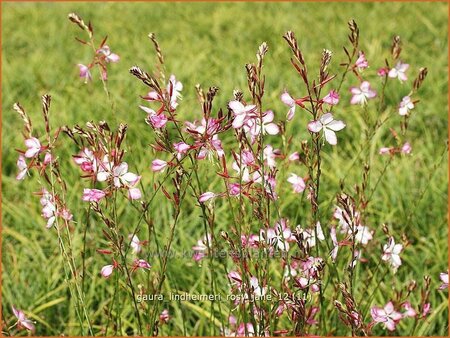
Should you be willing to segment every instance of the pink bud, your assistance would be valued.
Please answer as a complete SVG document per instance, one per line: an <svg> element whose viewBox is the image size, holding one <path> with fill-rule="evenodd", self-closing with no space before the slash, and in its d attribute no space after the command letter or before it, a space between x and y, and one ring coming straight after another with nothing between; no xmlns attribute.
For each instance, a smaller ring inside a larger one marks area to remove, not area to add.
<svg viewBox="0 0 450 338"><path fill-rule="evenodd" d="M111 277L110 276L112 273L114 269L114 266L112 265L107 265L103 267L102 267L101 271L101 275L105 278Z"/></svg>
<svg viewBox="0 0 450 338"><path fill-rule="evenodd" d="M158 159L152 161L152 165L151 167L152 171L156 172L160 172L164 170L168 163L165 161Z"/></svg>
<svg viewBox="0 0 450 338"><path fill-rule="evenodd" d="M199 202L202 203L203 203L217 196L216 195L216 194L212 192L207 192L203 193L203 194L199 196Z"/></svg>
<svg viewBox="0 0 450 338"><path fill-rule="evenodd" d="M105 197L105 193L101 190L97 189L84 189L83 194L82 200L84 201L95 202L100 202L98 201Z"/></svg>

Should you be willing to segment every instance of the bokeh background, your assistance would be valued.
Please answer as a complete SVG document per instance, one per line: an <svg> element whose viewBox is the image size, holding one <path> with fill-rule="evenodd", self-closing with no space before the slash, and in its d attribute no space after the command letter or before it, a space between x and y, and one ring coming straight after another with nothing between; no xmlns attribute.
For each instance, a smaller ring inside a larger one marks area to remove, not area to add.
<svg viewBox="0 0 450 338"><path fill-rule="evenodd" d="M143 173L143 181L149 185L153 178L148 168L155 157L148 145L153 137L143 121L145 114L137 108L146 89L127 72L134 64L151 71L156 59L147 34L154 31L164 51L167 71L175 74L184 86L179 115L182 119L194 119L200 112L193 85L218 86L217 107L225 107L235 88L246 90L245 63L255 60L255 53L261 42L266 41L271 49L266 59L267 89L266 105L275 111L277 120L284 118L287 109L278 98L286 87L296 96L306 95L289 62L290 52L282 36L288 29L295 32L310 68L318 66L322 49L330 49L335 53L330 72L339 72L339 62L346 60L341 46L347 45L347 21L353 17L360 26L360 45L370 63L368 77L378 85L375 73L389 55L392 36L399 34L403 42L402 58L410 64L408 86L392 81L385 96L393 115L401 98L408 93L411 82L422 65L428 67L428 76L420 92L420 101L410 122L409 141L414 149L412 155L395 160L382 179L371 206L371 227L380 236L382 223L388 223L398 236L405 231L412 243L403 256L404 264L389 282L376 285L375 303L383 304L392 288L427 274L432 277L434 290L439 285L438 274L447 269L447 112L448 72L447 3L84 3L2 3L2 320L11 325L13 319L10 308L12 304L27 311L37 323L39 335L77 334L75 316L64 277L55 234L45 229L38 198L32 193L38 191L36 180L28 178L22 182L15 181L17 148L23 148L21 133L22 123L11 107L18 100L31 116L36 130L43 130L40 112L40 94L49 93L53 99L51 111L54 126L82 124L89 120L108 120L112 126L122 122L129 124L127 161ZM364 124L358 107L342 109L338 106L335 113L349 125L339 136L339 146L327 152L324 164L324 201L332 200L341 179L345 176L349 187L360 181L361 170L352 168L363 160L355 157ZM120 62L110 66L108 86L116 104L113 112L95 72L93 83L85 84L79 79L76 64L89 62L92 51L74 40L84 34L66 18L69 12L75 12L93 23L98 42L107 34L110 48L121 57ZM95 251L102 243L101 230L94 225L88 235L87 267L89 274L88 298L93 309L92 318L101 330L102 307L109 301L111 291L97 273L106 262ZM201 304L171 304L171 335L209 334L208 314ZM208 270L192 261L173 260L169 266L166 290L178 289L194 293L207 293L204 279ZM84 206L79 199L84 183L69 156L76 151L65 139L59 152L63 172L71 183L68 202L74 214L82 215ZM432 292L433 311L427 324L420 327L416 334L445 336L448 330L447 292ZM188 251L203 234L198 210L187 208L176 235L175 248ZM390 137L386 128L377 134L369 155L375 180L387 161L377 153ZM287 185L283 213L295 224L302 223L301 214ZM162 202L154 214L160 234L167 232L171 209ZM305 125L308 119L299 112L291 130L299 139L308 137ZM81 229L75 228L75 247L81 247ZM358 84L355 76L348 76L343 88ZM227 226L227 215L224 207L218 230ZM341 100L348 101L351 95L343 89ZM214 190L215 178L210 175L210 190ZM321 216L330 219L332 207ZM129 224L138 216L129 215ZM224 275L223 290L227 289Z"/></svg>

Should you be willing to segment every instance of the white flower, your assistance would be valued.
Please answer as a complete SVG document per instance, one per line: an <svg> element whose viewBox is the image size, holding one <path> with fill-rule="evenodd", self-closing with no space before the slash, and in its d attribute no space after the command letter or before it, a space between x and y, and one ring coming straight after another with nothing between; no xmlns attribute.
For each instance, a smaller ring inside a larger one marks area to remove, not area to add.
<svg viewBox="0 0 450 338"><path fill-rule="evenodd" d="M400 244L395 244L394 238L390 236L388 244L383 245L383 253L382 260L389 262L392 267L393 267L394 273L396 272L399 266L401 266L402 262L400 258L400 254L403 250L403 246Z"/></svg>
<svg viewBox="0 0 450 338"><path fill-rule="evenodd" d="M413 109L414 108L414 104L409 96L404 96L399 106L399 114L402 116L408 115L409 111Z"/></svg>
<svg viewBox="0 0 450 338"><path fill-rule="evenodd" d="M367 81L363 81L360 86L359 88L355 87L351 87L350 91L353 95L350 102L352 104L361 104L363 105L367 103L367 99L370 99L376 97L376 92L370 88L370 83Z"/></svg>
<svg viewBox="0 0 450 338"><path fill-rule="evenodd" d="M324 132L325 138L328 143L332 145L337 145L337 140L335 132L342 130L346 126L344 122L339 120L334 120L334 119L331 113L327 113L321 116L319 120L313 121L308 124L308 129L312 132L317 133L323 130Z"/></svg>
<svg viewBox="0 0 450 338"><path fill-rule="evenodd" d="M397 78L402 82L407 80L406 72L409 67L409 64L401 63L403 62L399 61L394 68L393 68L389 71L388 76L392 78Z"/></svg>

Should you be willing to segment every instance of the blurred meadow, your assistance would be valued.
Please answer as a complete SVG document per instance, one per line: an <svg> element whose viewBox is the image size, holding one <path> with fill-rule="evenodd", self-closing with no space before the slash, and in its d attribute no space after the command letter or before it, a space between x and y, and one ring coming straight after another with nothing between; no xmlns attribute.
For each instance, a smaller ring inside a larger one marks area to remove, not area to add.
<svg viewBox="0 0 450 338"><path fill-rule="evenodd" d="M16 181L17 148L23 149L22 122L11 107L18 100L31 116L36 131L44 131L39 96L48 92L52 97L51 116L53 127L105 120L113 127L122 122L129 126L126 142L126 160L135 172L140 172L144 186L151 186L156 178L149 168L156 155L149 146L154 136L144 121L145 113L138 108L147 89L128 73L133 64L151 72L157 59L147 33L155 32L163 50L168 74L174 74L184 85L178 113L181 120L192 120L200 116L200 107L196 98L195 86L198 82L205 88L217 85L220 89L214 106L225 108L237 88L247 91L245 64L255 59L255 53L261 42L266 41L269 47L265 65L266 79L266 96L263 104L274 111L276 120L284 119L287 109L279 99L285 87L296 97L307 95L289 61L291 54L282 36L288 29L295 32L304 55L311 68L318 67L322 50L326 48L334 52L330 73L340 72L339 62L346 60L341 46L347 45L348 20L354 18L360 28L360 46L369 61L374 86L378 87L376 72L390 52L392 37L399 34L403 42L402 59L410 64L408 85L393 81L388 84L385 101L393 108L409 91L410 83L421 67L428 67L428 76L419 92L420 100L409 123L409 140L413 150L411 156L396 157L381 178L369 208L370 227L375 230L374 238L382 235L381 224L386 223L398 239L405 232L411 244L402 255L403 263L396 275L385 281L358 284L358 294L372 304L385 304L395 288L415 278L421 286L423 275L430 275L432 280L432 315L414 331L418 335L448 335L448 291L438 291L439 273L447 270L448 262L447 192L448 180L447 134L448 86L447 3L98 3L2 3L2 320L6 327L14 323L11 304L23 309L36 324L38 335L74 335L80 332L64 276L62 262L55 233L47 230L40 214L39 198L33 193L40 190L35 178ZM335 111L349 126L339 134L339 144L324 153L321 216L323 226L332 218L335 194L343 178L348 190L361 181L363 156L359 153L364 121L358 106L344 109L338 105ZM108 87L114 102L113 109L94 70L94 82L85 84L79 79L77 64L87 62L91 51L73 38L83 34L66 18L69 12L75 12L93 23L98 42L107 34L110 48L122 58L108 69ZM86 296L95 333L103 334L104 310L111 298L112 284L100 277L99 272L106 260L95 251L105 241L94 221L87 234L86 261ZM172 320L160 333L174 335L218 335L211 327L208 303L169 303ZM186 258L170 259L164 290L208 294L208 266ZM85 183L71 158L77 150L61 135L58 153L63 174L71 184L68 193L68 203L74 215L83 215L85 207L80 198ZM192 196L187 196L192 203L184 203L182 220L177 228L173 248L175 252L189 251L204 234L199 211ZM392 120L376 134L367 155L371 168L371 182L375 185L389 159L378 154L379 148L389 144L390 134L388 127L398 127ZM303 210L286 179L288 172L280 178L280 195L284 200L281 212L294 225L304 223ZM171 215L170 208L160 195L161 203L156 203L152 213L157 234L167 236ZM295 119L289 127L297 145L309 135L305 126L308 119L299 109ZM217 231L227 228L231 222L226 203L216 205ZM221 183L207 164L203 164L205 191L215 191ZM75 252L81 252L83 225L77 222L73 230ZM341 101L349 101L351 95L346 88L358 84L357 77L349 75L344 82ZM123 227L131 229L138 216L121 208ZM126 323L133 310L131 306L123 309L123 334L129 334ZM225 295L228 289L225 271L219 291ZM412 332L412 323L404 322L401 332ZM336 314L330 314L330 321L338 321ZM344 329L333 335L349 334ZM398 114L391 109L382 114ZM274 146L280 146L279 140L273 139ZM376 334L387 333L379 329ZM358 276L363 280L370 276Z"/></svg>

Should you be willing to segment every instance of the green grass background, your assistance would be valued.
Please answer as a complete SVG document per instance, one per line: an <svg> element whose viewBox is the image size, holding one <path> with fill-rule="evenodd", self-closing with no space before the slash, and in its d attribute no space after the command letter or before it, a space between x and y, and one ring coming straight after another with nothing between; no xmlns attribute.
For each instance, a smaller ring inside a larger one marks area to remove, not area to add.
<svg viewBox="0 0 450 338"><path fill-rule="evenodd" d="M420 101L410 122L409 140L413 148L413 155L396 159L383 178L371 204L369 225L381 239L381 223L388 223L398 239L403 231L414 244L403 253L404 264L388 282L370 286L375 292L374 304L385 304L394 290L414 278L421 284L422 275L429 274L433 281L431 298L434 314L414 332L425 335L446 335L448 331L447 291L437 292L439 273L447 269L447 96L448 86L447 63L447 4L443 3L81 3L2 3L2 311L3 320L12 325L11 303L28 312L37 323L38 335L78 334L76 319L69 302L55 232L45 230L38 198L31 193L39 189L33 179L28 178L23 182L16 182L16 148L24 148L21 137L22 123L10 107L19 100L34 121L35 129L43 132L40 111L40 95L50 93L53 98L51 113L54 125L84 124L88 120L108 120L113 125L123 121L129 124L127 161L143 173L143 182L149 185L154 177L147 168L155 157L148 145L153 138L143 120L145 114L137 108L146 89L127 72L135 64L151 71L156 59L146 34L156 32L165 55L167 70L175 74L184 86L179 115L181 119L194 119L200 112L195 96L194 84L221 87L215 107L225 107L235 88L246 89L245 63L255 60L255 52L261 42L267 41L270 49L265 66L267 77L265 106L274 110L278 119L283 119L287 109L278 98L285 87L296 96L306 95L289 62L290 51L281 37L288 29L295 32L310 68L318 65L322 48L335 52L331 70L337 72L344 57L342 46L347 44L347 21L354 17L361 29L361 46L370 62L369 77L377 87L376 70L388 56L392 37L397 33L403 40L402 58L411 64L408 85L393 81L388 85L386 100L393 108L409 90L411 81L421 66L428 66L429 74L420 93ZM339 145L326 151L324 162L322 219L331 220L332 207L326 208L344 175L348 188L360 181L361 167L350 167L362 136L363 119L357 107L343 109L338 106L335 113L349 125L338 135ZM76 64L89 62L91 51L74 40L81 32L66 19L72 10L93 23L98 43L105 34L112 50L121 56L120 62L110 66L108 86L115 101L116 111L112 113L96 73L94 83L86 85L79 80ZM92 309L91 317L98 333L104 323L102 307L108 303L112 287L97 275L106 261L93 251L104 243L99 225L95 224L88 235L90 252L87 262L89 285L87 298ZM174 335L199 335L212 333L205 304L171 304L172 322L165 332ZM207 279L208 269L185 260L173 260L169 266L166 290L177 289L194 293L208 293ZM86 183L78 179L79 172L68 156L76 151L65 140L59 154L63 171L70 183L69 204L74 214L82 215L83 209L79 197ZM189 250L204 233L196 208L186 207L173 244L176 250ZM294 224L303 223L302 210L286 183L280 183L284 214ZM386 127L377 134L369 155L374 183L386 160L377 154L379 147L386 144L389 134ZM161 236L167 232L171 210L163 202L154 211L155 223ZM290 130L297 139L296 144L308 136L304 126L308 118L299 112ZM230 219L225 206L218 204L218 230L227 228ZM205 191L219 189L213 174L205 164ZM125 227L131 228L137 217L123 209ZM75 247L81 248L81 224L74 229ZM412 326L406 320L401 325L402 335L411 332ZM356 84L358 79L349 75L343 88ZM343 102L349 100L350 94L343 89L341 98ZM132 316L131 307L125 310L124 319ZM306 175L306 168L296 168L297 174ZM358 289L362 296L366 290L363 283ZM223 293L228 289L223 277ZM349 334L342 329L334 334ZM414 215L405 223L411 211Z"/></svg>

